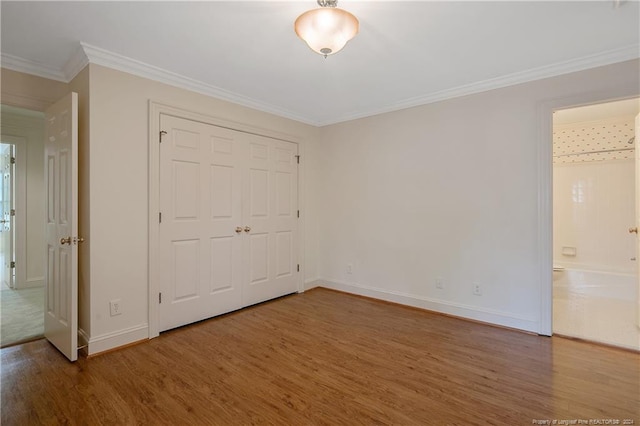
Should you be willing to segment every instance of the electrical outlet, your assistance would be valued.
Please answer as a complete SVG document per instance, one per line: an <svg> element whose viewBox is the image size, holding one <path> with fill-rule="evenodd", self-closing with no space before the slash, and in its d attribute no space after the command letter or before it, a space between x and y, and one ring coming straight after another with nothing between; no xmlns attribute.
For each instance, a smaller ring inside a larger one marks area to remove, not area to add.
<svg viewBox="0 0 640 426"><path fill-rule="evenodd" d="M444 287L444 281L442 277L437 277L435 280L435 282L436 288L441 289L445 288Z"/></svg>
<svg viewBox="0 0 640 426"><path fill-rule="evenodd" d="M346 273L348 274L352 274L353 272L353 265L350 263L346 265Z"/></svg>
<svg viewBox="0 0 640 426"><path fill-rule="evenodd" d="M481 296L482 294L482 288L480 284L478 283L473 283L473 293L474 295Z"/></svg>
<svg viewBox="0 0 640 426"><path fill-rule="evenodd" d="M110 302L110 315L113 316L119 315L122 313L121 310L121 301L120 299L116 299L111 301Z"/></svg>

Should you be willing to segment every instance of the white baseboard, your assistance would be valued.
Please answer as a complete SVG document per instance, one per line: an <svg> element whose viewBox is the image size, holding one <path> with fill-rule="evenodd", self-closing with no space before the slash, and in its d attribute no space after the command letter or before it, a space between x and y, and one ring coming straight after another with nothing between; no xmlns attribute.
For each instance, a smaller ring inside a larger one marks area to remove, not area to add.
<svg viewBox="0 0 640 426"><path fill-rule="evenodd" d="M322 279L318 279L318 286L382 300L419 308L491 324L537 333L539 325L537 320L516 315L511 313L472 306L415 295L397 292L351 283Z"/></svg>
<svg viewBox="0 0 640 426"><path fill-rule="evenodd" d="M323 281L317 278L313 278L305 280L304 285L304 291L309 290L316 287L322 286L323 282Z"/></svg>
<svg viewBox="0 0 640 426"><path fill-rule="evenodd" d="M44 277L37 277L35 278L27 279L26 281L20 284L16 282L16 288L19 289L42 287L45 285L44 281Z"/></svg>
<svg viewBox="0 0 640 426"><path fill-rule="evenodd" d="M77 343L78 347L82 347L81 351L83 355L87 356L87 350L89 338L88 334L82 328L78 328L78 339Z"/></svg>
<svg viewBox="0 0 640 426"><path fill-rule="evenodd" d="M143 340L147 340L149 337L148 324L145 323L140 325L94 337L88 337L83 330L82 335L88 342L87 355L93 355Z"/></svg>

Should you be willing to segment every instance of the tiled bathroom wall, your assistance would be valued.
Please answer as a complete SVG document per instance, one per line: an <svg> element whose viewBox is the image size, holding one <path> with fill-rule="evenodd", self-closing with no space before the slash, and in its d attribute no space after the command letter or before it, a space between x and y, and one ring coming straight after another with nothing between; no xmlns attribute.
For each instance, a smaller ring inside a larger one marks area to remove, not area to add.
<svg viewBox="0 0 640 426"><path fill-rule="evenodd" d="M553 193L554 217L553 237L554 263L569 268L625 273L636 273L636 248L635 235L628 233L629 228L635 226L635 178L634 143L629 143L634 133L634 118L627 118L560 126L554 127L554 160Z"/></svg>

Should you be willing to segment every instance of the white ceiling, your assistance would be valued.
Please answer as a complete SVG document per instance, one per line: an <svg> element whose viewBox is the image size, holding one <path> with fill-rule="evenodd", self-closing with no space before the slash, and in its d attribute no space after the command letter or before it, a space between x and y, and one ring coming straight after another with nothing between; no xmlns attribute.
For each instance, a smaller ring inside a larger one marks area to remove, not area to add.
<svg viewBox="0 0 640 426"><path fill-rule="evenodd" d="M88 60L168 82L310 124L325 125L489 89L640 57L640 5L639 1L499 2L415 1L339 1L339 6L353 13L360 21L360 33L339 53L325 59L311 51L293 32L293 23L297 16L316 5L315 0L296 1L100 2L10 2L0 2L2 66L62 80L72 78L81 41Z"/></svg>
<svg viewBox="0 0 640 426"><path fill-rule="evenodd" d="M640 114L640 98L622 100L572 108L555 111L553 118L554 125L560 125L585 122L603 120L614 118L629 117L634 117Z"/></svg>

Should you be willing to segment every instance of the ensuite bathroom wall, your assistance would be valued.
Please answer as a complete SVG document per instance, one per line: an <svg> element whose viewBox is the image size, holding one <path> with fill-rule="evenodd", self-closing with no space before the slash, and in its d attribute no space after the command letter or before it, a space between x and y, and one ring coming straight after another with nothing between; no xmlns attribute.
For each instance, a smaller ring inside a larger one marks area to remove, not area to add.
<svg viewBox="0 0 640 426"><path fill-rule="evenodd" d="M601 118L595 118L592 113L580 121L580 115L574 115L579 121L554 118L553 145L553 200L554 306L553 327L554 333L640 350L640 335L637 325L638 316L637 243L636 234L630 233L629 228L635 227L635 153L634 124L635 116L633 108L626 111L626 115L612 117L608 114Z"/></svg>

